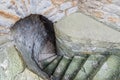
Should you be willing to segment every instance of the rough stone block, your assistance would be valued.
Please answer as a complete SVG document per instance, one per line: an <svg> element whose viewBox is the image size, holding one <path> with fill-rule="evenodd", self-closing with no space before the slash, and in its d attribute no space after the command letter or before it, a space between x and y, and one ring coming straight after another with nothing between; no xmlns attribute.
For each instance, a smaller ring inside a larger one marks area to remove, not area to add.
<svg viewBox="0 0 120 80"><path fill-rule="evenodd" d="M120 49L120 48L118 48L120 45L115 45L120 43L120 38L119 40L120 34L120 32L116 31L117 30L112 29L105 25L101 23L100 23L93 19L87 16L80 13L76 13L71 15L70 15L67 17L63 19L57 23L55 25L55 29L57 41L58 50L59 54L61 54L71 56L81 54L82 52L85 53L101 53L112 50L116 49ZM112 36L113 35L115 36Z"/></svg>
<svg viewBox="0 0 120 80"><path fill-rule="evenodd" d="M72 2L66 2L60 5L60 10L64 10L72 7Z"/></svg>

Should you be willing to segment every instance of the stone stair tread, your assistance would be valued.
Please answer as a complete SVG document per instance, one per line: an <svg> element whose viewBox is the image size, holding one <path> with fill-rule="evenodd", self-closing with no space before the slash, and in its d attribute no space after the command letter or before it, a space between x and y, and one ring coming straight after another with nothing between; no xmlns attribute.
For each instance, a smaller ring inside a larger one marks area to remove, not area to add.
<svg viewBox="0 0 120 80"><path fill-rule="evenodd" d="M59 63L56 69L55 68L55 73L54 71L53 76L50 77L54 80L61 80L61 79L63 76L65 72L68 67L70 62L71 62L71 58L66 57L64 56Z"/></svg>
<svg viewBox="0 0 120 80"><path fill-rule="evenodd" d="M120 80L120 57L119 56L111 55L107 60L102 66L95 76L94 76L93 80Z"/></svg>
<svg viewBox="0 0 120 80"><path fill-rule="evenodd" d="M90 55L87 60L83 66L79 71L74 79L75 80L89 80L87 79L91 80L92 80L92 79L97 72L105 61L107 60L108 56L104 55Z"/></svg>
<svg viewBox="0 0 120 80"><path fill-rule="evenodd" d="M48 54L40 54L39 57L39 61L41 61L49 58L56 55L54 54L56 53L50 53Z"/></svg>
<svg viewBox="0 0 120 80"><path fill-rule="evenodd" d="M41 65L41 67L42 69L49 65L51 62L57 58L56 54L55 56L50 57L47 59L43 60L39 62Z"/></svg>
<svg viewBox="0 0 120 80"><path fill-rule="evenodd" d="M66 71L64 76L63 76L62 80L69 80L73 78L73 76L75 76L77 72L81 67L87 58L88 57L83 56L85 57L78 56L74 56L69 66Z"/></svg>
<svg viewBox="0 0 120 80"><path fill-rule="evenodd" d="M44 71L50 76L53 72L59 63L60 59L61 61L62 56L58 56L56 59L51 62L48 66L43 69L43 71Z"/></svg>

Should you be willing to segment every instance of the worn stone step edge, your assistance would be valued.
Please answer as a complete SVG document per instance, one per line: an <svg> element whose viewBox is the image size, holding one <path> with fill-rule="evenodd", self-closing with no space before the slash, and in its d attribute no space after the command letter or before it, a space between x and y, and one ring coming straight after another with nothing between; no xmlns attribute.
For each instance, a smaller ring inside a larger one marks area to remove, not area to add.
<svg viewBox="0 0 120 80"><path fill-rule="evenodd" d="M72 59L65 56L63 56L63 57L56 68L52 76L51 75L52 80L61 80L61 79L64 75L71 62Z"/></svg>
<svg viewBox="0 0 120 80"><path fill-rule="evenodd" d="M79 71L74 79L75 80L79 80L77 79L83 80L87 80L88 79L92 80L92 79L94 76L99 70L104 62L107 60L108 56L100 55L90 55L87 60L83 66Z"/></svg>
<svg viewBox="0 0 120 80"><path fill-rule="evenodd" d="M57 58L57 55L50 57L47 59L43 60L38 63L41 67L43 69L47 66L53 61Z"/></svg>
<svg viewBox="0 0 120 80"><path fill-rule="evenodd" d="M62 79L63 80L69 80L73 78L77 73L77 71L79 71L81 67L87 59L87 57L85 55L84 57L78 56L74 56L71 62L64 75Z"/></svg>
<svg viewBox="0 0 120 80"><path fill-rule="evenodd" d="M62 56L58 56L56 59L51 62L48 66L43 69L43 71L44 71L50 76L51 76L57 66L62 58Z"/></svg>

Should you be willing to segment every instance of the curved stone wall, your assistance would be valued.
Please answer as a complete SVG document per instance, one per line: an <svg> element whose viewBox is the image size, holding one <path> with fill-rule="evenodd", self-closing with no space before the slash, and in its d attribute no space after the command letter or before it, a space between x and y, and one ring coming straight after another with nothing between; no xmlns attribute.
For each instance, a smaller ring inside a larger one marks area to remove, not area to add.
<svg viewBox="0 0 120 80"><path fill-rule="evenodd" d="M76 12L78 10L77 3L78 3L77 0L19 0L21 1L15 0L1 0L0 3L0 26L9 27L11 27L11 25L15 24L16 21L20 20L20 19L25 17L31 14L38 14L42 15L46 17L50 20L54 22L59 20L63 17L72 13Z"/></svg>
<svg viewBox="0 0 120 80"><path fill-rule="evenodd" d="M119 31L120 31L120 0L79 0L79 10L85 14L92 16L93 18L101 22L106 24L110 27Z"/></svg>

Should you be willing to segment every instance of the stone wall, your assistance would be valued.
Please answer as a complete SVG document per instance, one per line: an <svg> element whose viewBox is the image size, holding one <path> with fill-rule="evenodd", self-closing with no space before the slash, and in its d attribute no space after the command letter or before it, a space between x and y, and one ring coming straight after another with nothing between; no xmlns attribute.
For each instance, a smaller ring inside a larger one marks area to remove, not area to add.
<svg viewBox="0 0 120 80"><path fill-rule="evenodd" d="M23 18L31 14L38 14L42 15L46 17L52 21L54 22L59 20L60 19L65 16L75 12L78 10L77 1L79 0L33 0L35 1L31 0L24 0L18 1L14 0L10 0L4 1L6 0L1 0L0 3L0 25L2 26L9 27L21 18ZM7 21L7 22L5 25L4 22L5 22Z"/></svg>
<svg viewBox="0 0 120 80"><path fill-rule="evenodd" d="M79 0L79 10L84 13L91 16L95 19L96 19L101 22L102 22L115 29L119 31L120 31L120 1L118 0Z"/></svg>
<svg viewBox="0 0 120 80"><path fill-rule="evenodd" d="M111 52L110 54L119 54L120 50L120 32L113 29L87 16L81 13L77 12L67 17L56 23L54 27L56 35L56 40L58 51L59 54L69 56L69 57L77 55L86 54L109 54L109 52Z"/></svg>
<svg viewBox="0 0 120 80"><path fill-rule="evenodd" d="M31 14L38 14L42 15L46 17L50 20L54 22L58 21L62 18L76 12L77 11L79 11L83 13L91 16L99 21L104 23L113 28L117 30L120 30L120 21L119 17L120 13L119 0L86 0L33 0L23 0L19 1L13 0L1 0L0 3L0 33L7 33L9 30L4 27L11 27L14 23L15 25L16 21L20 20L20 19L25 17Z"/></svg>

